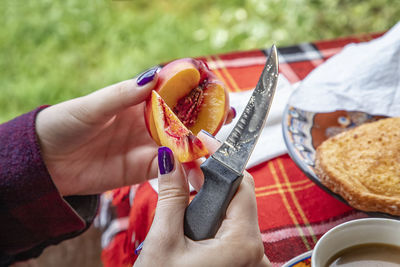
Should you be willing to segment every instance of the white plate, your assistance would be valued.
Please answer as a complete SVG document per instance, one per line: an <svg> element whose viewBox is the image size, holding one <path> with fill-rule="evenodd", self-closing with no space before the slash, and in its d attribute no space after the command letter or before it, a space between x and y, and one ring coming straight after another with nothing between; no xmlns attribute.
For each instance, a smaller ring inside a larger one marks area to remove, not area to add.
<svg viewBox="0 0 400 267"><path fill-rule="evenodd" d="M375 116L362 112L338 111L327 113L318 113L310 112L298 109L291 106L287 106L283 114L282 127L284 140L288 150L289 155L296 164L306 175L309 178L325 191L341 201L348 204L340 195L336 194L322 184L320 179L315 173L314 165L316 148L325 140L334 135L365 123L375 121L385 117L383 116ZM399 217L384 213L368 212L369 215L376 217L386 217L400 219Z"/></svg>

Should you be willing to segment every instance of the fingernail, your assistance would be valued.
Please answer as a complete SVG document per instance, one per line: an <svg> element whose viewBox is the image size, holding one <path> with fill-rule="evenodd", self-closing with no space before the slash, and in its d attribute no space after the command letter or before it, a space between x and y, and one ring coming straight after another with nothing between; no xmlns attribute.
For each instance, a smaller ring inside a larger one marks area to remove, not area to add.
<svg viewBox="0 0 400 267"><path fill-rule="evenodd" d="M237 113L235 108L233 107L231 107L232 113L233 111L233 115L232 119L234 119L236 117Z"/></svg>
<svg viewBox="0 0 400 267"><path fill-rule="evenodd" d="M134 253L137 255L139 255L141 250L142 250L143 246L144 241L143 243L142 241L142 243L140 243L138 247L135 249Z"/></svg>
<svg viewBox="0 0 400 267"><path fill-rule="evenodd" d="M167 174L173 170L174 166L174 159L173 154L170 148L166 147L160 147L158 150L158 158L159 170L161 175L166 174Z"/></svg>
<svg viewBox="0 0 400 267"><path fill-rule="evenodd" d="M156 66L144 72L138 77L136 81L139 86L143 86L148 83L152 81L154 78L159 68L160 67Z"/></svg>
<svg viewBox="0 0 400 267"><path fill-rule="evenodd" d="M215 136L214 136L210 133L202 129L201 132L209 136L209 137L213 137L211 138L216 139Z"/></svg>

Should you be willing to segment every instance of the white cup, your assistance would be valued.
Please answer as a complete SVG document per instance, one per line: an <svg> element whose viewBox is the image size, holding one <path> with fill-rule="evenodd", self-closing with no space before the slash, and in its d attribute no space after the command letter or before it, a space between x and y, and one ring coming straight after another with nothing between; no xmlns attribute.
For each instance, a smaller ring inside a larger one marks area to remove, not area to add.
<svg viewBox="0 0 400 267"><path fill-rule="evenodd" d="M339 225L330 230L320 238L315 247L312 254L312 259L311 261L312 267L325 267L329 260L337 253L347 248L358 245L370 243L379 243L400 246L400 220L377 218L368 218L366 219L360 219L347 222Z"/></svg>

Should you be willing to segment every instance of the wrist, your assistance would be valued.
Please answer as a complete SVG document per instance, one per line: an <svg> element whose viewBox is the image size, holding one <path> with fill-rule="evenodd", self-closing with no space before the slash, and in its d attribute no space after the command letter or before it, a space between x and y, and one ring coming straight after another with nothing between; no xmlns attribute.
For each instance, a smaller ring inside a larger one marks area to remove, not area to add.
<svg viewBox="0 0 400 267"><path fill-rule="evenodd" d="M54 185L60 194L62 196L73 195L73 192L67 189L68 185L61 179L59 177L56 170L55 165L49 156L49 152L51 144L46 136L49 136L48 132L52 130L50 126L52 118L47 115L50 112L49 105L44 106L40 106L35 118L35 131L41 158L52 181Z"/></svg>

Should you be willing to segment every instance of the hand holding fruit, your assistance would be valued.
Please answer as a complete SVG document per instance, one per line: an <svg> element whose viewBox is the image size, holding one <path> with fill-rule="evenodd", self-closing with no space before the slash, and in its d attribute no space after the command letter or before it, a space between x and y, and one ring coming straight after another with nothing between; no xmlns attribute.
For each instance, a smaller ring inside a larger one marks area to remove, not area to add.
<svg viewBox="0 0 400 267"><path fill-rule="evenodd" d="M157 67L146 72L136 79L127 80L104 88L82 97L74 99L46 108L39 113L36 120L36 129L44 160L52 179L62 195L93 194L114 188L142 182L146 180L157 176L157 146L147 132L143 115L145 102L157 82Z"/></svg>
<svg viewBox="0 0 400 267"><path fill-rule="evenodd" d="M44 160L56 186L62 195L91 194L99 193L110 189L142 182L148 179L157 177L157 145L150 136L145 123L145 101L151 102L151 89L159 89L160 94L164 91L165 85L173 86L174 80L158 79L157 67L146 72L136 79L128 80L107 87L85 96L67 101L44 109L38 115L36 121L36 129ZM227 123L234 117L233 111L227 112L225 107L215 122L222 125L228 113ZM178 75L175 82L180 83L185 83L188 75ZM209 75L202 71L201 76L203 80ZM171 72L166 65L164 72ZM213 130L208 129L212 134L220 125ZM199 119L204 115L198 114ZM149 132L154 134L154 129ZM166 102L170 101L165 97Z"/></svg>

